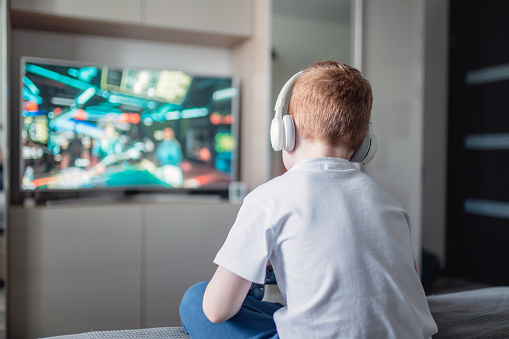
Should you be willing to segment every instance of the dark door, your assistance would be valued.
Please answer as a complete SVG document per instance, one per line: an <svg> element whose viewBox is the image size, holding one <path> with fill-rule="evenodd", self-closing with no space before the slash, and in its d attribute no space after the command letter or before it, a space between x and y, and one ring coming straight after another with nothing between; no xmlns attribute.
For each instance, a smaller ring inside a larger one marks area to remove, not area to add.
<svg viewBox="0 0 509 339"><path fill-rule="evenodd" d="M497 285L509 285L509 0L450 0L450 57L448 138L447 239L447 269L451 274Z"/></svg>

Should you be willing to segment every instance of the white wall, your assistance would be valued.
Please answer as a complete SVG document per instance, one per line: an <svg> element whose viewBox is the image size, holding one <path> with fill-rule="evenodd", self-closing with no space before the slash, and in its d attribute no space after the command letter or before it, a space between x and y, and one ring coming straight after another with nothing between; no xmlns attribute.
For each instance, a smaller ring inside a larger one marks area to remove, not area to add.
<svg viewBox="0 0 509 339"><path fill-rule="evenodd" d="M276 53L276 57L273 61L272 68L273 84L278 86L273 89L276 95L289 77L300 70L317 61L324 60L333 60L348 63L350 62L350 22L344 22L320 21L309 19L273 14L272 19L272 47Z"/></svg>
<svg viewBox="0 0 509 339"><path fill-rule="evenodd" d="M447 120L448 38L448 2L441 0L426 0L425 72L424 81L425 85L424 106L424 155L423 204L423 247L438 256L441 260L443 267L445 263L445 234L446 212L446 169L447 137Z"/></svg>
<svg viewBox="0 0 509 339"><path fill-rule="evenodd" d="M272 114L275 101L280 90L289 78L294 74L317 61L326 60L333 60L349 64L351 52L350 44L351 34L350 21L324 21L302 18L303 14L298 17L278 14L272 14L272 47L275 54L272 64L272 96L271 105ZM277 175L282 172L281 152L272 152L272 174Z"/></svg>
<svg viewBox="0 0 509 339"><path fill-rule="evenodd" d="M379 141L378 153L372 162L366 168L366 172L383 185L396 200L409 212L413 231L413 240L417 246L421 243L422 215L423 122L424 64L424 0L409 1L391 0L364 0L363 72L372 85L374 95L373 116L374 131Z"/></svg>
<svg viewBox="0 0 509 339"><path fill-rule="evenodd" d="M20 56L31 56L78 61L89 63L102 63L114 66L120 66L141 68L166 69L177 69L200 75L231 75L230 51L226 48L206 47L188 45L105 37L45 32L25 30L13 30L13 62L19 70Z"/></svg>
<svg viewBox="0 0 509 339"><path fill-rule="evenodd" d="M253 10L253 31L250 39L234 47L232 53L232 66L234 73L241 77L241 93L248 93L241 97L241 150L240 155L242 180L246 182L250 190L267 181L270 177L269 129L270 123L270 53L269 45L270 37L270 6L271 0L256 0Z"/></svg>

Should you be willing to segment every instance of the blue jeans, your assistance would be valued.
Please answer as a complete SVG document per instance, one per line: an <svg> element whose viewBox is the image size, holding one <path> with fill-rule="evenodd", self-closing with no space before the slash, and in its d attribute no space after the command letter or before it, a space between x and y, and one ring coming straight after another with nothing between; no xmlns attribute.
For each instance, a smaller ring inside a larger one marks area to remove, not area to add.
<svg viewBox="0 0 509 339"><path fill-rule="evenodd" d="M191 338L201 339L202 338L210 339L217 338L226 339L230 338L235 339L247 338L260 339L279 339L273 317L273 313L284 306L279 303L273 303L260 301L252 297L247 297L244 301L240 311L232 318L222 323L217 324L210 322L203 312L202 303L205 290L208 282L201 282L190 287L185 294L180 305L179 311L184 331L189 334Z"/></svg>

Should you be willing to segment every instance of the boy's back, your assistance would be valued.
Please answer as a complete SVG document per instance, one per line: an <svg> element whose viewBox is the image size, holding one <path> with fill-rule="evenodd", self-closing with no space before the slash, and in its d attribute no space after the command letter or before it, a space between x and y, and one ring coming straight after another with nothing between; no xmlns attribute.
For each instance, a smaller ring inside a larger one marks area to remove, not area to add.
<svg viewBox="0 0 509 339"><path fill-rule="evenodd" d="M249 280L259 282L265 271L265 261L268 256L275 270L279 286L287 305L273 315L281 338L358 338L362 337L395 338L427 337L436 332L414 265L407 214L381 187L347 160L332 158L315 158L301 161L285 174L254 190L245 200L236 222L215 261L219 265Z"/></svg>

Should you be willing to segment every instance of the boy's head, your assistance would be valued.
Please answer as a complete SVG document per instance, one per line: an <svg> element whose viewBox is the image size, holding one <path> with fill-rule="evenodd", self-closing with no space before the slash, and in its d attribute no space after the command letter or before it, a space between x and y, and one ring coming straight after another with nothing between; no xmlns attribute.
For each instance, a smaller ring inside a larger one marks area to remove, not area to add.
<svg viewBox="0 0 509 339"><path fill-rule="evenodd" d="M354 150L358 148L367 132L373 98L370 84L357 69L334 61L323 61L312 64L301 73L295 83L287 112L294 118L295 126L301 139L313 142L320 142L332 146L341 146Z"/></svg>

